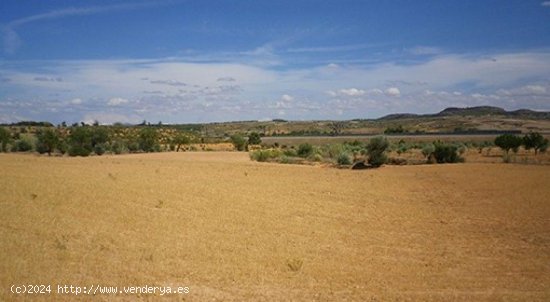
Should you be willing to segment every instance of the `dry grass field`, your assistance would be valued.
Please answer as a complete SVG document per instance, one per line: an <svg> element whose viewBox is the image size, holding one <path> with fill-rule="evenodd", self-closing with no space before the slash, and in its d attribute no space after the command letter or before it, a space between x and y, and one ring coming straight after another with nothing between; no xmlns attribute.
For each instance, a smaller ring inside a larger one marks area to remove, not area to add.
<svg viewBox="0 0 550 302"><path fill-rule="evenodd" d="M288 165L252 162L246 153L228 152L187 152L74 158L8 154L0 154L0 301L158 301L160 296L127 294L86 296L60 295L16 295L9 292L12 284L71 284L77 286L96 284L108 286L188 286L189 294L164 296L162 300L173 301L550 301L550 166L489 163L471 163L447 165L388 166L375 170L354 171L314 166Z"/></svg>

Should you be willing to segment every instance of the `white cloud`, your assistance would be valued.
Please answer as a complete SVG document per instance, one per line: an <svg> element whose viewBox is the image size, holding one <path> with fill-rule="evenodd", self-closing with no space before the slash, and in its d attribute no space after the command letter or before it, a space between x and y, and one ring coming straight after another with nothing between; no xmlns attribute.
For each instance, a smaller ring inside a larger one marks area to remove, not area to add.
<svg viewBox="0 0 550 302"><path fill-rule="evenodd" d="M143 120L139 116L133 115L128 115L115 113L97 112L92 112L94 113L89 113L84 116L81 121L87 124L92 124L96 121L103 125L108 124L113 124L118 122L121 123L135 124L140 122Z"/></svg>
<svg viewBox="0 0 550 302"><path fill-rule="evenodd" d="M546 86L538 84L530 84L532 85L527 85L519 87L516 87L508 89L501 89L497 91L497 94L505 96L522 97L520 96L527 97L545 96L550 98L550 85Z"/></svg>
<svg viewBox="0 0 550 302"><path fill-rule="evenodd" d="M398 88L394 87L389 87L391 88L386 89L385 94L388 96L395 97L399 97L401 94L400 90Z"/></svg>
<svg viewBox="0 0 550 302"><path fill-rule="evenodd" d="M282 95L281 100L286 102L290 102L290 101L294 100L294 97L291 96L287 94L283 94L285 95Z"/></svg>
<svg viewBox="0 0 550 302"><path fill-rule="evenodd" d="M545 7L550 7L550 1L545 1L540 4Z"/></svg>
<svg viewBox="0 0 550 302"><path fill-rule="evenodd" d="M118 106L124 104L126 104L130 101L128 100L123 98L117 97L115 98L111 98L107 103L108 106Z"/></svg>
<svg viewBox="0 0 550 302"><path fill-rule="evenodd" d="M376 88L372 89L371 88L368 92L368 94L373 95L381 95L385 93L380 89Z"/></svg>
<svg viewBox="0 0 550 302"><path fill-rule="evenodd" d="M82 99L78 98L73 98L75 99L70 100L70 103L76 105L82 104Z"/></svg>
<svg viewBox="0 0 550 302"><path fill-rule="evenodd" d="M336 103L344 112L343 117L374 117L393 112L433 112L449 106L485 104L543 109L550 110L550 84L550 52L541 51L533 53L492 54L490 58L458 55L437 56L421 63L403 65L391 62L371 65L343 65L338 68L330 69L324 64L315 67L287 68L258 67L240 63L191 63L172 58L156 60L104 60L39 62L35 70L47 70L47 74L24 71L13 64L2 70L1 78L10 79L0 83L3 95L0 100L0 107L5 100L12 100L10 108L1 110L24 115L31 107L45 119L70 120L78 109L85 113L97 111L138 114L142 119L181 122L194 122L245 119L256 119L267 116L276 116L278 110L284 110L288 119L332 118ZM228 85L217 80L228 75L237 78L239 85ZM76 97L91 101L82 102L80 106L63 106ZM34 81L36 77L59 78L63 81ZM57 115L48 115L47 108L59 110ZM187 86L169 85L177 83L166 79L176 79ZM165 81L162 85L151 83L151 79ZM423 83L418 85L406 85L402 83ZM55 98L60 100L60 106L55 105ZM525 79L533 79L533 83L525 83ZM470 96L477 93L477 99Z"/></svg>
<svg viewBox="0 0 550 302"><path fill-rule="evenodd" d="M354 88L350 88L348 89L343 89L339 90L339 94L341 95L348 96L361 96L365 94L366 93L365 90Z"/></svg>

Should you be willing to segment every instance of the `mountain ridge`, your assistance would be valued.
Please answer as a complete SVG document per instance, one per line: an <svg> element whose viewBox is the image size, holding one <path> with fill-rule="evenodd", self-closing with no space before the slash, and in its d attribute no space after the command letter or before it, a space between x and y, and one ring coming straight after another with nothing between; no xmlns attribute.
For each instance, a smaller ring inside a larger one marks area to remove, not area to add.
<svg viewBox="0 0 550 302"><path fill-rule="evenodd" d="M528 109L521 109L509 111L497 106L475 106L473 107L448 107L437 113L433 114L423 114L401 113L390 114L376 119L381 121L388 120L395 120L411 118L428 118L454 116L476 116L497 115L507 117L527 118L536 119L550 119L550 112L546 111L536 111Z"/></svg>

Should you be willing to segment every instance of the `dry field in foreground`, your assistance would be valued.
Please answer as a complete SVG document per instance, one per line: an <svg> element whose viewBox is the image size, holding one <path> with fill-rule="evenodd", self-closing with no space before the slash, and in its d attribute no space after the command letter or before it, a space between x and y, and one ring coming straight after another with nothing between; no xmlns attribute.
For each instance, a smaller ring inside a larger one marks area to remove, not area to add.
<svg viewBox="0 0 550 302"><path fill-rule="evenodd" d="M158 300L158 295L98 295L94 297L64 295L18 296L10 293L11 284L56 284L123 286L189 286L190 294L164 296L167 301L243 300L286 301L333 301L464 300L549 301L550 294L550 166L472 163L449 165L387 166L377 170L354 171L312 166L287 165L251 162L246 153L168 153L80 158L51 158L32 155L0 154L0 301L46 300L51 301L113 301Z"/></svg>

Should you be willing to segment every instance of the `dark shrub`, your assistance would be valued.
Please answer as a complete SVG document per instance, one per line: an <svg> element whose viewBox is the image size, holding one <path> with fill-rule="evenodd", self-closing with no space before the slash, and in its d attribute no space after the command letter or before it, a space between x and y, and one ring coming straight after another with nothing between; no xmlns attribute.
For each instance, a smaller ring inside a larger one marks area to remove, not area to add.
<svg viewBox="0 0 550 302"><path fill-rule="evenodd" d="M144 127L146 128L141 129L138 140L139 148L140 149L145 152L151 152L155 151L156 145L158 145L158 135L156 129L148 127Z"/></svg>
<svg viewBox="0 0 550 302"><path fill-rule="evenodd" d="M51 129L45 129L37 133L37 151L41 154L46 153L50 156L52 152L59 147L60 140L57 132Z"/></svg>
<svg viewBox="0 0 550 302"><path fill-rule="evenodd" d="M389 142L385 137L379 136L380 137L375 137L370 140L366 147L368 156L369 154L368 162L371 166L375 167L379 167L387 161L387 157L385 153L389 146Z"/></svg>
<svg viewBox="0 0 550 302"><path fill-rule="evenodd" d="M9 131L3 127L0 127L0 145L1 149L0 151L5 152L9 151L8 150L7 146L9 142L10 144L11 139L11 135Z"/></svg>
<svg viewBox="0 0 550 302"><path fill-rule="evenodd" d="M299 145L296 154L297 152L297 156L304 158L306 158L312 155L314 150L312 145L308 143L304 143Z"/></svg>
<svg viewBox="0 0 550 302"><path fill-rule="evenodd" d="M17 140L12 147L12 152L25 152L32 151L33 147L31 143L25 140Z"/></svg>
<svg viewBox="0 0 550 302"><path fill-rule="evenodd" d="M102 155L106 152L106 148L104 144L98 144L94 146L94 153L98 155Z"/></svg>
<svg viewBox="0 0 550 302"><path fill-rule="evenodd" d="M85 157L90 155L91 151L91 149L78 145L71 145L68 150L68 154L71 156L81 156Z"/></svg>
<svg viewBox="0 0 550 302"><path fill-rule="evenodd" d="M434 143L435 149L433 153L433 154L437 163L455 163L463 161L463 159L459 156L458 151L458 147L454 145L446 144L439 142Z"/></svg>
<svg viewBox="0 0 550 302"><path fill-rule="evenodd" d="M90 131L88 127L82 126L84 127L73 127L71 133L69 137L69 147L68 152L70 156L88 156L92 152L91 135Z"/></svg>
<svg viewBox="0 0 550 302"><path fill-rule="evenodd" d="M261 144L262 141L260 135L256 132L251 132L248 138L248 144L253 145L257 145Z"/></svg>

